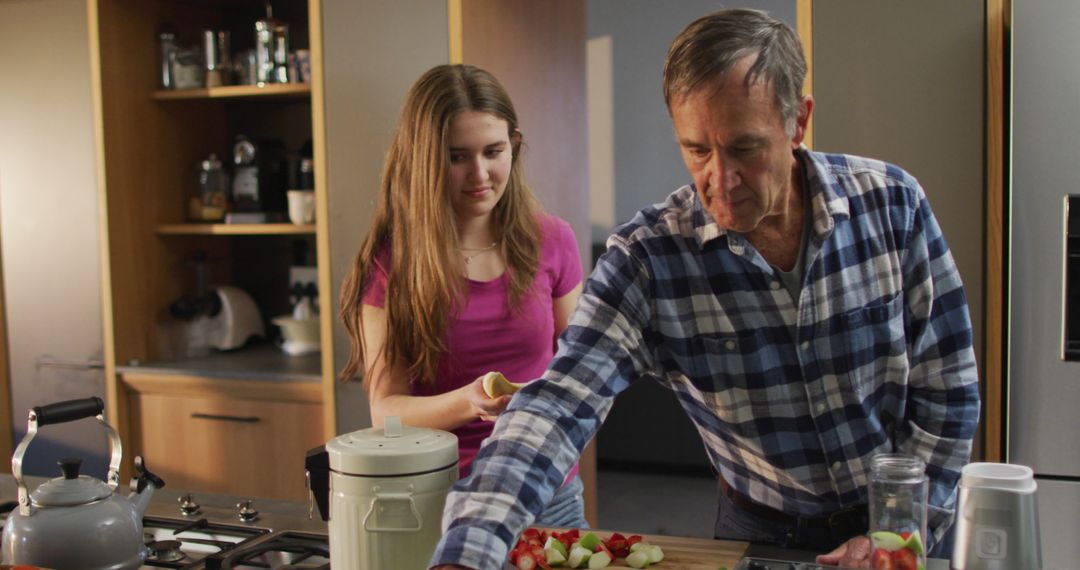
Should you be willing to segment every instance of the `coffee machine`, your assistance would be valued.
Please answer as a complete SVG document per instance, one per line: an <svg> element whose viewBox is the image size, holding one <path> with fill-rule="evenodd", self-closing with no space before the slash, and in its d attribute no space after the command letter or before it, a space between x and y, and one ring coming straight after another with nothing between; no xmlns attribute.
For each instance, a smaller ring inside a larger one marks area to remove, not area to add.
<svg viewBox="0 0 1080 570"><path fill-rule="evenodd" d="M233 209L226 219L226 223L263 223L283 221L286 207L287 164L285 147L280 141L274 140L261 141L257 143L243 134L236 136L232 154L233 168L232 193Z"/></svg>

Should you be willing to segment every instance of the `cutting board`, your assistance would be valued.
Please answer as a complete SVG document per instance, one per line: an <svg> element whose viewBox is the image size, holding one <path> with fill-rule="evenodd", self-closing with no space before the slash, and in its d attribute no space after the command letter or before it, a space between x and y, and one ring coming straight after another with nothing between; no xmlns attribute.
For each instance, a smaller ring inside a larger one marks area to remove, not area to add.
<svg viewBox="0 0 1080 570"><path fill-rule="evenodd" d="M665 557L661 563L648 567L655 570L716 570L722 566L732 569L744 556L749 543L734 541L654 535L642 535L644 541L660 546L663 550ZM607 568L618 569L628 569L632 568L621 558ZM590 529L604 540L616 531L597 529ZM636 533L618 531L626 537Z"/></svg>

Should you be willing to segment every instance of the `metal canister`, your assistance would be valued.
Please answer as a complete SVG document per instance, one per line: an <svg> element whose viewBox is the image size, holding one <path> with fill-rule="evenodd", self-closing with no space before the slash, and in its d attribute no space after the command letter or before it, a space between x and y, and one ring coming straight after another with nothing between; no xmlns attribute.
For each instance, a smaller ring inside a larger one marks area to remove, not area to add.
<svg viewBox="0 0 1080 570"><path fill-rule="evenodd" d="M231 61L230 32L222 30L203 30L203 51L206 74L206 87L214 87L230 83Z"/></svg>
<svg viewBox="0 0 1080 570"><path fill-rule="evenodd" d="M331 565L336 568L391 568L409 570L426 568L441 535L441 521L447 493L458 477L458 443L455 435L441 430L403 426L398 417L386 417L383 428L370 428L339 436L328 442L323 449L310 452L307 464L310 487L328 524ZM321 464L321 474L312 471L315 464Z"/></svg>

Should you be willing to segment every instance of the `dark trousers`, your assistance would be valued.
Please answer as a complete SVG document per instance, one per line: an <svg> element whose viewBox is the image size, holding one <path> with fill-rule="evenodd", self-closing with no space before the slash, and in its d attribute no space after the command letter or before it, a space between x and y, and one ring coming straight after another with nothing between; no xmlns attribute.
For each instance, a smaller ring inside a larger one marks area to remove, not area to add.
<svg viewBox="0 0 1080 570"><path fill-rule="evenodd" d="M733 540L807 550L822 553L829 552L852 537L867 533L867 521L850 520L838 525L829 525L820 519L797 519L789 521L775 520L779 517L760 516L735 504L729 496L732 492L721 485L719 490L717 516L714 528L714 538ZM942 539L928 552L931 558L950 559L953 550L955 525L953 525Z"/></svg>
<svg viewBox="0 0 1080 570"><path fill-rule="evenodd" d="M743 506L737 505L731 496L732 492L721 484L718 500L717 518L714 528L714 538L734 540L826 553L832 550L849 539L867 532L865 509L857 509L840 513L831 519L827 517L813 518L786 517L780 513L768 514L763 506L753 512ZM740 497L738 502L748 506L748 498Z"/></svg>

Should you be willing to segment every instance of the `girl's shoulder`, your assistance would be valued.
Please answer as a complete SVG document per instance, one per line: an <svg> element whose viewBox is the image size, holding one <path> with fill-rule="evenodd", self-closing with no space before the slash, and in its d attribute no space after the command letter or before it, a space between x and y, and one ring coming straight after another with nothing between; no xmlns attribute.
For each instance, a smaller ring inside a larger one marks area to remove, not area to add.
<svg viewBox="0 0 1080 570"><path fill-rule="evenodd" d="M558 243L564 243L568 237L573 238L573 230L568 222L556 216L546 213L542 213L538 215L538 221L540 226L542 239L545 243L551 242Z"/></svg>

